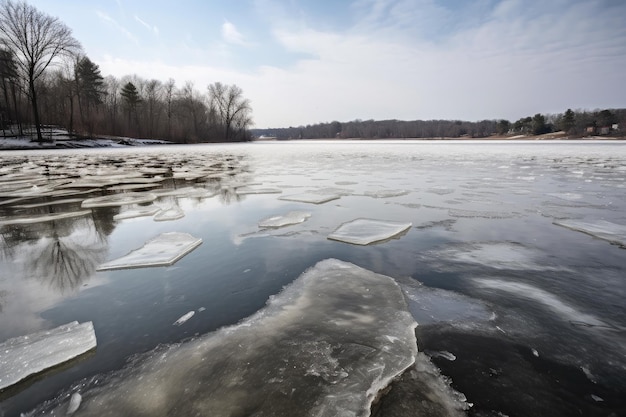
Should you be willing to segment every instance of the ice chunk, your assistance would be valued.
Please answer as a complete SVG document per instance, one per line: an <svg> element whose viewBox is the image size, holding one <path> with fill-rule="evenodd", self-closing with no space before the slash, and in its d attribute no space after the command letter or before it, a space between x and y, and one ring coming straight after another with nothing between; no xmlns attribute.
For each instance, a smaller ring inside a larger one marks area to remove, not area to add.
<svg viewBox="0 0 626 417"><path fill-rule="evenodd" d="M279 215L270 217L260 221L258 226L262 228L276 228L302 223L311 217L311 213L302 211L291 211L284 215Z"/></svg>
<svg viewBox="0 0 626 417"><path fill-rule="evenodd" d="M50 330L45 330L29 335L12 338L0 344L0 390L10 386L32 375L70 360L96 347L96 338L92 322L79 323L75 321Z"/></svg>
<svg viewBox="0 0 626 417"><path fill-rule="evenodd" d="M147 207L141 207L136 209L128 210L122 212L113 216L113 220L120 220L148 216L152 216L162 210L156 206L149 206Z"/></svg>
<svg viewBox="0 0 626 417"><path fill-rule="evenodd" d="M91 211L87 210L81 210L81 211L62 213L54 213L50 214L38 215L26 217L11 217L0 220L0 226L10 225L25 224L30 224L53 221L69 218L79 217L91 214Z"/></svg>
<svg viewBox="0 0 626 417"><path fill-rule="evenodd" d="M282 193L282 190L274 188L261 188L247 187L243 187L241 188L237 188L236 190L236 194L240 195L259 194L278 194Z"/></svg>
<svg viewBox="0 0 626 417"><path fill-rule="evenodd" d="M584 313L577 310L573 307L561 300L555 295L544 290L525 283L505 281L496 279L486 279L478 278L473 280L477 286L483 288L492 289L506 292L532 300L542 304L565 319L573 323L581 323L587 326L596 327L609 327L609 325L590 314Z"/></svg>
<svg viewBox="0 0 626 417"><path fill-rule="evenodd" d="M581 232L606 241L624 246L626 246L626 226L603 220L599 220L594 222L589 222L569 220L560 221L554 222L554 224L562 227Z"/></svg>
<svg viewBox="0 0 626 417"><path fill-rule="evenodd" d="M175 325L179 326L183 324L193 317L195 313L196 312L192 310L182 316L173 323L173 325Z"/></svg>
<svg viewBox="0 0 626 417"><path fill-rule="evenodd" d="M193 250L202 243L202 239L194 237L188 233L174 232L168 232L160 235L148 241L140 248L132 251L128 254L120 258L101 264L97 269L98 271L119 269L162 266L168 266L173 264Z"/></svg>
<svg viewBox="0 0 626 417"><path fill-rule="evenodd" d="M299 194L291 195L279 197L279 200L300 202L316 204L320 204L328 202L334 200L338 199L342 196L334 194L328 194L304 193Z"/></svg>
<svg viewBox="0 0 626 417"><path fill-rule="evenodd" d="M389 239L400 234L408 229L413 225L409 222L405 223L388 221L365 219L357 219L343 224L327 237L328 239L340 241L353 244L364 245Z"/></svg>
<svg viewBox="0 0 626 417"><path fill-rule="evenodd" d="M83 201L82 206L84 208L109 207L144 203L148 203L156 200L157 196L155 194L151 193L127 192L129 193L112 194L99 197L90 198Z"/></svg>
<svg viewBox="0 0 626 417"><path fill-rule="evenodd" d="M384 190L373 190L367 191L363 194L374 198L387 198L406 195L410 192L406 190L388 190L382 189Z"/></svg>
<svg viewBox="0 0 626 417"><path fill-rule="evenodd" d="M154 221L170 221L179 219L184 217L185 215L184 211L179 207L175 205L164 208L154 215Z"/></svg>
<svg viewBox="0 0 626 417"><path fill-rule="evenodd" d="M70 415L76 412L80 406L80 405L82 401L82 397L80 393L73 393L70 399L70 401L68 406L67 415Z"/></svg>
<svg viewBox="0 0 626 417"><path fill-rule="evenodd" d="M158 349L148 357L107 378L107 383L82 392L83 401L76 415L130 415L143 416L166 415L209 415L213 416L242 415L303 416L369 416L371 404L389 383L413 364L418 353L414 330L416 325L408 311L400 288L393 279L338 260L329 259L319 263L304 273L278 295L271 298L265 308L237 325L230 326L188 342Z"/></svg>

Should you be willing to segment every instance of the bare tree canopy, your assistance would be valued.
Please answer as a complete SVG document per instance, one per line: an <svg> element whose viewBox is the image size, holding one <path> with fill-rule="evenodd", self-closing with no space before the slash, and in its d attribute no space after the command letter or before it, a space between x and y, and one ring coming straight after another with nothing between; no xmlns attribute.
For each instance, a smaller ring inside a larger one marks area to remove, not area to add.
<svg viewBox="0 0 626 417"><path fill-rule="evenodd" d="M219 82L217 82L208 86L209 97L211 110L216 112L222 127L225 141L242 140L246 140L245 136L247 129L252 125L250 101L244 98L242 89L236 85L225 85Z"/></svg>
<svg viewBox="0 0 626 417"><path fill-rule="evenodd" d="M3 0L0 4L0 42L14 54L18 69L28 81L29 94L39 141L43 140L41 133L35 81L41 76L49 65L60 55L76 53L81 47L78 41L74 39L69 28L58 19L42 12L23 1L17 2L10 0Z"/></svg>

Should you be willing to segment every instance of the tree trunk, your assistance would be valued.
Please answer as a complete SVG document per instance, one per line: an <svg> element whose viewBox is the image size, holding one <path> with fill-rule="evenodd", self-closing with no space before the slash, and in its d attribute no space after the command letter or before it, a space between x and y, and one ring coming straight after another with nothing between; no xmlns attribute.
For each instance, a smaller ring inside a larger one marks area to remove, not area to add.
<svg viewBox="0 0 626 417"><path fill-rule="evenodd" d="M37 142L43 142L43 137L41 131L40 121L37 103L37 98L35 88L34 80L31 74L29 81L29 87L31 96L32 110L33 110L34 122L36 126L37 134Z"/></svg>

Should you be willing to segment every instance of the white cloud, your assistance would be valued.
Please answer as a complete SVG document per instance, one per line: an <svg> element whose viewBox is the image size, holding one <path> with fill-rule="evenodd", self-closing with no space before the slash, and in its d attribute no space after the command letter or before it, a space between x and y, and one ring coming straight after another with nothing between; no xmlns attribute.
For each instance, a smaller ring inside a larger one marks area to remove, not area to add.
<svg viewBox="0 0 626 417"><path fill-rule="evenodd" d="M137 45L139 45L138 39L129 31L121 25L114 19L106 13L98 10L97 9L96 13L99 18L112 26L130 40Z"/></svg>
<svg viewBox="0 0 626 417"><path fill-rule="evenodd" d="M222 37L225 42L233 44L242 45L246 45L247 43L244 36L238 31L235 25L228 21L226 21L222 24L221 31Z"/></svg>
<svg viewBox="0 0 626 417"><path fill-rule="evenodd" d="M157 27L155 26L153 26L143 20L136 15L134 17L135 20L148 30L152 32L156 35L158 35L159 32Z"/></svg>

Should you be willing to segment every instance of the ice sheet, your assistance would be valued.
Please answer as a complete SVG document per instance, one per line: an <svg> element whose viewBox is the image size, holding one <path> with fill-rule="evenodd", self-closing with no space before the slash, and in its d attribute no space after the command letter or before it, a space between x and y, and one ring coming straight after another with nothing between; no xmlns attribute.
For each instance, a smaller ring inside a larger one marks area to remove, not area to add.
<svg viewBox="0 0 626 417"><path fill-rule="evenodd" d="M382 190L370 190L365 192L364 195L369 196L375 198L387 198L401 196L409 194L409 190L402 190L384 189Z"/></svg>
<svg viewBox="0 0 626 417"><path fill-rule="evenodd" d="M316 204L320 204L335 200L340 198L340 195L332 194L327 195L323 194L309 193L303 193L299 194L291 195L279 197L279 200L300 202Z"/></svg>
<svg viewBox="0 0 626 417"><path fill-rule="evenodd" d="M0 226L10 225L25 224L30 224L53 221L69 218L79 217L91 214L91 211L87 210L81 210L81 211L61 213L46 214L42 215L38 215L26 217L11 217L0 220Z"/></svg>
<svg viewBox="0 0 626 417"><path fill-rule="evenodd" d="M275 188L268 188L270 187L262 188L247 187L244 187L236 189L236 194L240 195L263 194L278 194L282 193L282 190Z"/></svg>
<svg viewBox="0 0 626 417"><path fill-rule="evenodd" d="M572 230L581 232L619 245L626 246L626 226L603 220L599 220L594 222L589 222L569 220L559 221L553 223L556 225L561 226Z"/></svg>
<svg viewBox="0 0 626 417"><path fill-rule="evenodd" d="M162 266L168 266L173 264L193 250L202 243L202 239L194 237L188 233L174 232L166 232L148 241L140 248L132 251L128 254L120 258L101 264L97 269L98 271L119 269Z"/></svg>
<svg viewBox="0 0 626 417"><path fill-rule="evenodd" d="M151 193L127 192L127 193L114 194L91 198L84 200L81 207L85 208L108 207L134 204L147 203L154 201L157 197L155 194Z"/></svg>
<svg viewBox="0 0 626 417"><path fill-rule="evenodd" d="M120 213L113 216L113 220L121 220L139 217L152 216L157 213L161 211L161 208L154 206L150 206L146 207L141 207L136 209L126 210Z"/></svg>
<svg viewBox="0 0 626 417"><path fill-rule="evenodd" d="M92 322L79 323L75 321L50 330L41 331L33 334L12 338L0 344L0 390L10 386L32 375L68 361L96 347L96 338Z"/></svg>
<svg viewBox="0 0 626 417"><path fill-rule="evenodd" d="M162 209L157 213L155 214L154 219L156 221L170 221L179 219L184 217L185 215L184 211L179 207L174 205Z"/></svg>
<svg viewBox="0 0 626 417"><path fill-rule="evenodd" d="M409 221L408 223L366 219L357 219L343 224L327 237L328 239L361 245L365 245L389 239L409 229L413 225Z"/></svg>
<svg viewBox="0 0 626 417"><path fill-rule="evenodd" d="M182 344L163 348L106 379L107 383L81 393L83 400L76 415L186 416L191 415L223 416L234 415L304 416L369 416L371 404L391 381L414 363L417 351L414 329L416 324L408 312L400 289L393 279L338 260L330 259L319 263L304 273L277 296L271 297L266 307L238 325L225 328ZM58 404L58 411L63 410L66 404Z"/></svg>
<svg viewBox="0 0 626 417"><path fill-rule="evenodd" d="M286 226L291 225L302 223L312 216L310 212L298 211L292 211L282 215L278 215L267 218L259 222L258 226L262 228L278 228Z"/></svg>

